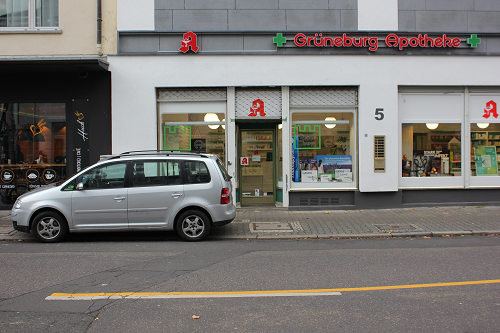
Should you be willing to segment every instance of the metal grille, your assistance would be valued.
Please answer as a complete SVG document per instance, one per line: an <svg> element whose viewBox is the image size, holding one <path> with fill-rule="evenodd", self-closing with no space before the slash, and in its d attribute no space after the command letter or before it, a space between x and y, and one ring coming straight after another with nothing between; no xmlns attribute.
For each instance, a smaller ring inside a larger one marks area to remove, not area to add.
<svg viewBox="0 0 500 333"><path fill-rule="evenodd" d="M357 105L357 88L346 88L332 87L326 88L308 87L301 87L299 88L290 88L290 106L297 106L350 106Z"/></svg>
<svg viewBox="0 0 500 333"><path fill-rule="evenodd" d="M324 206L337 205L341 202L339 198L300 198L299 203L300 206Z"/></svg>
<svg viewBox="0 0 500 333"><path fill-rule="evenodd" d="M236 92L235 115L237 119L281 119L282 109L282 98L281 89L275 89L272 88L268 89L237 89ZM249 116L252 112L251 108L254 106L254 102L260 99L263 103L265 116L258 112L255 116Z"/></svg>
<svg viewBox="0 0 500 333"><path fill-rule="evenodd" d="M194 101L217 100L227 100L227 89L215 88L192 88L174 89L162 88L157 90L157 99L160 101Z"/></svg>
<svg viewBox="0 0 500 333"><path fill-rule="evenodd" d="M385 158L385 136L376 136L374 137L375 143L375 158Z"/></svg>
<svg viewBox="0 0 500 333"><path fill-rule="evenodd" d="M385 172L385 136L374 136L374 171L377 172Z"/></svg>

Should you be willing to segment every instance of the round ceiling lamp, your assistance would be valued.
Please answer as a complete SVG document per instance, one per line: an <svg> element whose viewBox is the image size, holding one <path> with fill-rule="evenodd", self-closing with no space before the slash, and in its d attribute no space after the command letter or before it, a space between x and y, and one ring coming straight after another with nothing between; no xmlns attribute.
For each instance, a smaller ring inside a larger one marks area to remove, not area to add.
<svg viewBox="0 0 500 333"><path fill-rule="evenodd" d="M431 130L432 130L436 129L439 125L439 123L426 123L426 127Z"/></svg>
<svg viewBox="0 0 500 333"><path fill-rule="evenodd" d="M337 125L335 124L325 124L325 127L331 129L335 127ZM334 117L329 117L325 118L325 121L336 121L336 118Z"/></svg>
<svg viewBox="0 0 500 333"><path fill-rule="evenodd" d="M207 122L218 122L220 121L218 117L215 113L207 113L204 118L204 121ZM207 126L211 129L216 129L220 126L218 125L209 125Z"/></svg>
<svg viewBox="0 0 500 333"><path fill-rule="evenodd" d="M480 128L483 129L487 128L489 125L489 123L479 123L475 124Z"/></svg>

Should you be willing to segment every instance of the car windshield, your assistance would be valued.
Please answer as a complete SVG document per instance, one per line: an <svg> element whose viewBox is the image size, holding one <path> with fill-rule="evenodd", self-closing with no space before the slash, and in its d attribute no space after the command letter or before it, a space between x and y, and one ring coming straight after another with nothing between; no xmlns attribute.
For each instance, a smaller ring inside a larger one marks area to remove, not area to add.
<svg viewBox="0 0 500 333"><path fill-rule="evenodd" d="M222 162L218 157L217 159L217 164L219 167L222 173L224 178L226 181L230 181L231 177L230 176L226 170Z"/></svg>

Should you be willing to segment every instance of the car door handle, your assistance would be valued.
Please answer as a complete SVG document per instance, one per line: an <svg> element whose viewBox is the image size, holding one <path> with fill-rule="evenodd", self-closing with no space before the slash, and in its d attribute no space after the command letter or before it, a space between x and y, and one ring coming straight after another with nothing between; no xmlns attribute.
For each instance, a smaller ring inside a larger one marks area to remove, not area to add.
<svg viewBox="0 0 500 333"><path fill-rule="evenodd" d="M126 199L126 197L115 197L114 199L115 201L120 202Z"/></svg>
<svg viewBox="0 0 500 333"><path fill-rule="evenodd" d="M171 195L173 196L171 197L178 198L180 197L184 194L179 193L175 193Z"/></svg>

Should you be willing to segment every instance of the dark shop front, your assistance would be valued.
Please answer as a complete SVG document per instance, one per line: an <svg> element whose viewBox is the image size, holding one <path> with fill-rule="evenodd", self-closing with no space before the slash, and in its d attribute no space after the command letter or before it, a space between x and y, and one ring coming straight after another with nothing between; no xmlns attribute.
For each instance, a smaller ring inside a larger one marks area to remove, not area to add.
<svg viewBox="0 0 500 333"><path fill-rule="evenodd" d="M55 60L35 59L0 62L0 72L3 78L0 93L0 209L10 209L19 195L42 186L57 183L98 160L100 155L109 154L111 149L111 76L107 63L99 59L64 59Z"/></svg>

